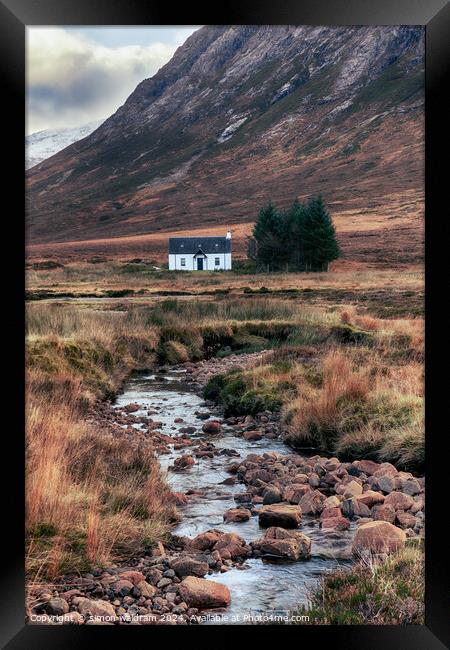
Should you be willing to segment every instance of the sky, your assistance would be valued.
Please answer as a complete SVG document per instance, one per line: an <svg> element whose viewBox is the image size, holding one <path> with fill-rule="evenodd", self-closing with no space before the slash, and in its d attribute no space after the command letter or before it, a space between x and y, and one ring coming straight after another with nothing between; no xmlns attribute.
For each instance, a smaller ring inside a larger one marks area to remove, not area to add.
<svg viewBox="0 0 450 650"><path fill-rule="evenodd" d="M153 75L170 59L176 50L199 26L105 27L65 26L27 27L27 93L26 134L47 129L78 127L92 121L109 117L128 97L140 81Z"/></svg>

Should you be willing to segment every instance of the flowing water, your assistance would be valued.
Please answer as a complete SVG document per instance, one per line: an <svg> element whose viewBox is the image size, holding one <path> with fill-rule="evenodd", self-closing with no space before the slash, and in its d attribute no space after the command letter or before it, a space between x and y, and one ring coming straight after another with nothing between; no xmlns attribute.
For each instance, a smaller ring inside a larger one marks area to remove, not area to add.
<svg viewBox="0 0 450 650"><path fill-rule="evenodd" d="M139 403L143 408L134 415L146 415L149 408L155 411L154 419L162 422L161 432L171 435L179 435L179 429L188 426L195 426L197 431L193 436L214 443L216 447L224 452L212 458L197 459L193 467L181 472L167 471L168 482L174 492L199 491L199 495L191 496L188 504L179 508L183 519L173 530L174 534L192 537L211 528L237 533L248 542L261 537L264 531L258 526L258 518L254 515L248 522L224 524L223 513L228 509L237 506L233 495L246 490L243 484L221 485L222 481L230 476L224 468L231 460L244 458L251 453L261 454L271 451L288 454L293 452L281 441L266 438L253 443L235 434L233 427L224 424L222 434L212 436L201 432L202 422L195 413L208 412L191 385L183 381L185 374L183 370L173 369L164 374L138 374L130 379L114 405L119 409L128 403ZM227 573L213 574L209 578L227 585L231 593L231 604L226 613L229 622L244 622L249 615L279 613L307 601L308 591L326 571L349 564L349 546L353 533L351 529L345 532L324 532L319 528L317 518L303 516L301 530L312 539L311 559L294 562L269 561L256 558L248 559L242 568L232 568ZM159 461L163 469L167 469L179 455L186 454L188 448L161 455ZM183 423L174 423L176 418L183 418Z"/></svg>

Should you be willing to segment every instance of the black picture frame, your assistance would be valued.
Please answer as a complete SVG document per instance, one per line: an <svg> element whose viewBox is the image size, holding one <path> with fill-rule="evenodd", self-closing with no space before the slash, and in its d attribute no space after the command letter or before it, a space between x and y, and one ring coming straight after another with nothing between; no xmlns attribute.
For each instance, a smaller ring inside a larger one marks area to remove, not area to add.
<svg viewBox="0 0 450 650"><path fill-rule="evenodd" d="M10 379L5 401L8 411L13 410L13 432L7 426L9 444L3 463L13 469L4 503L6 525L3 534L9 548L2 554L1 585L2 602L0 609L2 646L16 650L38 648L74 648L83 643L121 643L126 640L154 641L156 628L151 627L150 636L140 626L104 627L98 633L98 627L24 625L24 426L23 333L24 255L24 168L25 74L25 26L32 25L298 24L313 25L382 25L403 24L426 25L426 246L426 420L427 496L426 573L426 624L422 626L305 626L295 628L296 641L304 644L329 642L334 647L393 650L434 649L449 647L450 635L448 604L446 510L440 496L445 489L448 461L445 455L446 385L448 327L440 309L446 307L439 280L445 277L448 234L448 207L445 213L446 172L448 168L445 131L448 107L444 99L449 62L450 4L444 0L287 0L269 1L233 0L219 7L185 6L175 10L168 3L139 0L4 0L0 0L0 31L3 125L7 127L4 133L3 153L8 162L3 173L4 196L11 207L3 213L4 235L10 257L5 292L7 307L3 314L7 340L7 375ZM229 632L225 626L173 627L159 628L163 641L172 642L180 633L192 642L220 629L220 638L225 642ZM278 638L292 627L268 626L257 630Z"/></svg>

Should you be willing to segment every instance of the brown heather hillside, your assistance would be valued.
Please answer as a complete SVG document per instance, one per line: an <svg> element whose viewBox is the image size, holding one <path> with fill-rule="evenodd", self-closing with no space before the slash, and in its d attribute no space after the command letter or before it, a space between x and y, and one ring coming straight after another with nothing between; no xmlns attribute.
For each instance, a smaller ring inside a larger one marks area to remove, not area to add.
<svg viewBox="0 0 450 650"><path fill-rule="evenodd" d="M243 254L245 237L260 205L271 198L280 208L301 197L321 192L335 219L342 248L348 260L389 264L420 262L422 253L424 108L423 66L424 30L413 27L205 27L195 32L155 76L142 82L119 110L93 133L27 172L28 191L27 230L30 256L143 253L163 255L167 233L193 228L204 232L231 225L235 227L237 252Z"/></svg>

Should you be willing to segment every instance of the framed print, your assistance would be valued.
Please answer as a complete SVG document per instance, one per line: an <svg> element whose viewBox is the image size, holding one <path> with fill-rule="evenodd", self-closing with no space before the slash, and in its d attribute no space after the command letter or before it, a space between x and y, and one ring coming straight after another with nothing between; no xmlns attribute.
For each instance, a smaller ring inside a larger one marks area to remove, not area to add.
<svg viewBox="0 0 450 650"><path fill-rule="evenodd" d="M302 642L330 641L346 648L445 648L448 641L444 520L446 456L443 450L444 384L446 328L438 282L445 274L445 210L439 205L445 186L445 74L447 70L449 9L445 2L285 2L280 5L237 3L213 11L187 7L174 16L160 3L61 3L5 0L1 3L5 125L10 139L5 185L12 210L6 216L8 251L17 242L5 282L11 382L12 448L6 457L15 474L7 490L9 548L3 577L4 648L73 647L85 634L121 640L155 627L168 642L181 630L193 635L258 626L277 635L294 626ZM22 343L19 322L25 322L25 351Z"/></svg>

